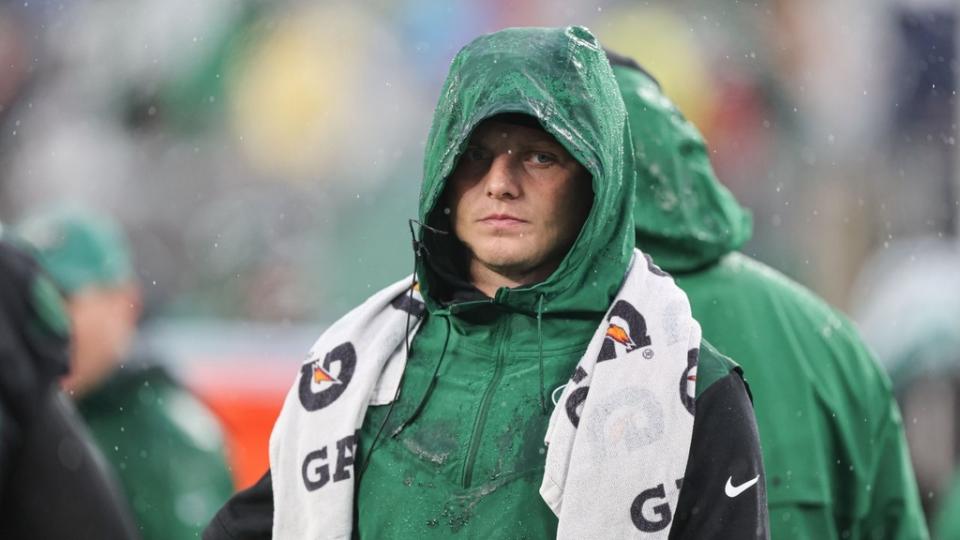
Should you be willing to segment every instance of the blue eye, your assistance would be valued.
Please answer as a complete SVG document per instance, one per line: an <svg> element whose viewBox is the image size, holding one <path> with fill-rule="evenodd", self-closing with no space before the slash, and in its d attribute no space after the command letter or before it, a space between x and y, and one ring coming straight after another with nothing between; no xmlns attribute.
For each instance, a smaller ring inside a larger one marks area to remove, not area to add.
<svg viewBox="0 0 960 540"><path fill-rule="evenodd" d="M542 152L536 152L531 155L533 161L537 164L545 165L546 164L550 164L556 162L556 158L552 155L548 153Z"/></svg>

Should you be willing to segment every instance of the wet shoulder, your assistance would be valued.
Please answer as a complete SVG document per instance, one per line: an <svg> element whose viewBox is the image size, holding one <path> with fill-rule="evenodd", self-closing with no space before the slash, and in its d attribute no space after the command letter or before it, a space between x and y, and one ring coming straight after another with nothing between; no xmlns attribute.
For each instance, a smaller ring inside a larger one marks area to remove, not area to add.
<svg viewBox="0 0 960 540"><path fill-rule="evenodd" d="M774 268L740 253L731 253L717 265L716 273L701 284L716 291L711 300L722 304L735 304L739 300L748 302L725 314L743 325L756 325L763 328L766 337L787 345L780 356L790 357L803 366L807 373L812 374L819 389L839 385L847 387L834 392L866 402L875 402L885 407L889 384L887 377L847 316L805 287ZM744 357L748 378L755 359ZM721 337L714 340L722 342L727 338Z"/></svg>
<svg viewBox="0 0 960 540"><path fill-rule="evenodd" d="M709 273L717 274L715 279L723 279L728 285L735 285L738 292L749 291L754 295L762 294L790 311L799 312L811 318L839 317L845 319L839 312L803 285L774 268L768 265L739 252L733 252L722 258Z"/></svg>
<svg viewBox="0 0 960 540"><path fill-rule="evenodd" d="M728 357L722 354L707 341L702 339L698 355L695 396L698 398L708 389L714 384L728 375L733 371L740 372L740 368L738 364Z"/></svg>

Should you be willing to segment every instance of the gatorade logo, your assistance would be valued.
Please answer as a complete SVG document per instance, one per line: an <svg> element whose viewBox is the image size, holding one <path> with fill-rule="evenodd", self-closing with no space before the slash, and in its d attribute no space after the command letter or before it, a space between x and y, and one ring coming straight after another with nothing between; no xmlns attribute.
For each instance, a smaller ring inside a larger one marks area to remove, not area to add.
<svg viewBox="0 0 960 540"><path fill-rule="evenodd" d="M314 411L324 408L338 399L347 388L352 378L356 364L356 353L352 343L346 342L336 347L325 355L322 361L318 359L312 362L308 362L301 367L301 376L298 389L299 399L303 407L308 411Z"/></svg>
<svg viewBox="0 0 960 540"><path fill-rule="evenodd" d="M645 319L631 304L623 300L618 300L608 315L609 325L597 361L598 363L616 358L618 345L628 352L651 345L651 340L648 334Z"/></svg>

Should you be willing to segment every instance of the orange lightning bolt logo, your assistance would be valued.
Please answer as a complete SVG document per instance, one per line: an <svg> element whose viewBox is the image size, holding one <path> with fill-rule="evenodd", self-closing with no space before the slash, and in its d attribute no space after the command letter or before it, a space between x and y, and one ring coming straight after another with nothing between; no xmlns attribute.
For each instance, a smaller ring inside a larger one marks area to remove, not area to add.
<svg viewBox="0 0 960 540"><path fill-rule="evenodd" d="M313 381L318 384L324 382L335 383L340 383L340 381L334 377L327 371L318 362L313 365Z"/></svg>
<svg viewBox="0 0 960 540"><path fill-rule="evenodd" d="M626 330L620 326L615 324L610 324L606 333L606 336L617 342L623 344L628 351L638 348L634 342L630 337Z"/></svg>

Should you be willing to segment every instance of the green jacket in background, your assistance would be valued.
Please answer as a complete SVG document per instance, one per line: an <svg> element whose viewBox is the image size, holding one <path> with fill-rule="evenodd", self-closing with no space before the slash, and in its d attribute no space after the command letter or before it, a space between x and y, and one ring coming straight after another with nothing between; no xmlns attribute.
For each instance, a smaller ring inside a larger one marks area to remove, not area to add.
<svg viewBox="0 0 960 540"><path fill-rule="evenodd" d="M650 254L664 270L671 272L688 295L705 338L744 367L754 398L766 473L772 537L777 539L924 538L928 536L908 455L901 419L887 379L846 318L806 289L771 268L736 251L751 235L750 217L714 176L703 138L662 93L656 82L629 60L614 60L614 70L627 108L637 165L636 246Z"/></svg>
<svg viewBox="0 0 960 540"><path fill-rule="evenodd" d="M960 538L960 513L953 511L955 509L960 508L960 474L954 474L946 493L941 501L938 512L932 522L934 533L934 537L940 540L954 540Z"/></svg>
<svg viewBox="0 0 960 540"><path fill-rule="evenodd" d="M178 540L198 537L203 527L233 492L232 479L226 467L220 427L207 408L159 367L141 367L134 363L128 363L117 371L108 381L78 402L78 407L102 453L113 466L123 488L144 540Z"/></svg>

